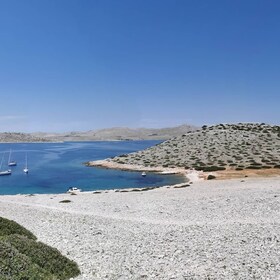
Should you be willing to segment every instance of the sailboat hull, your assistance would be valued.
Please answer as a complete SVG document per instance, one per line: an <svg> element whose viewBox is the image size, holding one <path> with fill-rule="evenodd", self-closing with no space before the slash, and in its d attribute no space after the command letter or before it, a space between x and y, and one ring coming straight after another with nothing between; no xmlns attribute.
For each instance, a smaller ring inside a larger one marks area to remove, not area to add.
<svg viewBox="0 0 280 280"><path fill-rule="evenodd" d="M11 160L11 155L12 151L10 150L8 162L8 166L16 166L17 165L16 161Z"/></svg>
<svg viewBox="0 0 280 280"><path fill-rule="evenodd" d="M0 173L0 176L11 175L11 171L9 170L5 171L1 171Z"/></svg>
<svg viewBox="0 0 280 280"><path fill-rule="evenodd" d="M11 175L11 170L10 169L6 170L2 170L2 167L5 153L3 153L3 154L0 167L0 176Z"/></svg>

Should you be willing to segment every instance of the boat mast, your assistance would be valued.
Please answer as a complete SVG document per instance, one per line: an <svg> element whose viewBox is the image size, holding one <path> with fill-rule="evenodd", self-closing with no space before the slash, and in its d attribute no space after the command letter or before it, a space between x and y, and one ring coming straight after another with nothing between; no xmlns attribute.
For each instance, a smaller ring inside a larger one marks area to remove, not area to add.
<svg viewBox="0 0 280 280"><path fill-rule="evenodd" d="M1 161L0 170L2 170L2 166L4 157L4 151L3 153L2 160Z"/></svg>

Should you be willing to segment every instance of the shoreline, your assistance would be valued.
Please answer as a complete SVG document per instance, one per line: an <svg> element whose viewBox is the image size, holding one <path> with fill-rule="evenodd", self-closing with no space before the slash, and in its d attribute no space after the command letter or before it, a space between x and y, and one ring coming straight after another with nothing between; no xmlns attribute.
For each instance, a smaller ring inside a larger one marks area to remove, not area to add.
<svg viewBox="0 0 280 280"><path fill-rule="evenodd" d="M206 179L205 178L205 172L203 175L203 172L194 170L187 170L183 168L178 167L174 168L156 167L146 167L142 165L122 164L111 161L107 159L103 159L105 160L99 160L86 162L85 165L89 167L98 167L108 169L114 169L126 171L152 172L154 172L163 175L176 175L176 174L185 176L190 182L194 182L202 180Z"/></svg>
<svg viewBox="0 0 280 280"><path fill-rule="evenodd" d="M38 240L56 248L65 255L77 262L83 274L74 280L103 279L165 279L183 279L182 276L188 279L250 279L252 274L256 278L277 279L280 274L278 237L280 233L280 177L270 177L268 178L256 178L209 180L198 181L185 188L170 188L164 187L142 192L122 192L110 191L97 194L90 192L81 192L76 195L64 194L12 195L0 196L0 212L3 217L14 220L33 232L37 236ZM60 203L64 200L71 200L67 203Z"/></svg>
<svg viewBox="0 0 280 280"><path fill-rule="evenodd" d="M280 176L280 168L258 169L247 169L241 170L229 169L221 171L204 172L191 169L187 169L179 167L172 168L158 167L147 167L142 165L122 164L114 162L109 159L104 159L102 160L90 161L85 163L86 166L91 167L97 167L109 169L114 169L128 171L136 171L155 172L164 175L172 174L176 174L183 175L193 182L199 181L207 179L208 175L214 175L216 180L228 179L243 178L243 177L262 178Z"/></svg>

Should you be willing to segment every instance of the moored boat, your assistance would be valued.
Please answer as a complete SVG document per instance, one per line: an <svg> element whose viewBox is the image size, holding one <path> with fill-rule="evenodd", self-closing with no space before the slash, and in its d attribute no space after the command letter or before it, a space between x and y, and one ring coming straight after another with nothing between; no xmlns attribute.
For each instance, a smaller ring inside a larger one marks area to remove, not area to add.
<svg viewBox="0 0 280 280"><path fill-rule="evenodd" d="M11 175L12 171L11 173L11 170L7 170L5 171L0 171L0 176Z"/></svg>
<svg viewBox="0 0 280 280"><path fill-rule="evenodd" d="M12 173L10 169L6 170L2 170L3 161L4 159L4 154L6 153L3 153L3 154L0 167L0 176L11 175L11 173Z"/></svg>
<svg viewBox="0 0 280 280"><path fill-rule="evenodd" d="M27 155L26 153L26 157L25 168L24 167L23 172L27 174L29 171L27 163Z"/></svg>
<svg viewBox="0 0 280 280"><path fill-rule="evenodd" d="M70 189L66 192L68 193L72 193L81 192L81 189L80 189L76 187L73 187L69 188Z"/></svg>
<svg viewBox="0 0 280 280"><path fill-rule="evenodd" d="M8 166L15 166L18 164L16 163L18 162L11 160L11 151L10 149L8 164Z"/></svg>

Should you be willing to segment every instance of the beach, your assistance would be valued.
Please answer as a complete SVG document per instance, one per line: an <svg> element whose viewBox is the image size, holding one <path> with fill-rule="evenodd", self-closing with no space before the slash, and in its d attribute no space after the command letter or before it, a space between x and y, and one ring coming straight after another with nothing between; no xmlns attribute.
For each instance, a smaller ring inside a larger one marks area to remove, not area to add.
<svg viewBox="0 0 280 280"><path fill-rule="evenodd" d="M39 240L58 249L65 255L78 263L82 273L76 280L103 279L280 279L280 176L266 178L242 178L227 180L209 180L197 181L190 185L179 188L163 187L145 191L110 191L80 193L76 195L64 194L48 195L10 195L0 196L0 216L14 220L33 232ZM60 202L64 200L70 200L69 204Z"/></svg>

